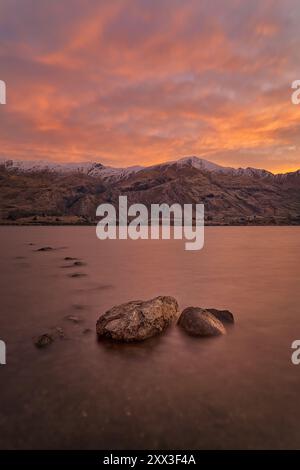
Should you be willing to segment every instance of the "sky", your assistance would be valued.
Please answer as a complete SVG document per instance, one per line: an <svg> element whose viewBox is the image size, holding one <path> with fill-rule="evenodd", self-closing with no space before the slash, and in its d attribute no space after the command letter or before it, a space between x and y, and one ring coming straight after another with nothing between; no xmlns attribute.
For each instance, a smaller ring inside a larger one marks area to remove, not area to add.
<svg viewBox="0 0 300 470"><path fill-rule="evenodd" d="M63 161L96 161L113 166L148 165L194 155L228 166L264 168L274 172L292 171L300 168L300 107L291 103L292 82L300 78L300 0L178 0L0 0L0 79L5 81L7 89L7 105L0 105L0 157L16 159Z"/></svg>

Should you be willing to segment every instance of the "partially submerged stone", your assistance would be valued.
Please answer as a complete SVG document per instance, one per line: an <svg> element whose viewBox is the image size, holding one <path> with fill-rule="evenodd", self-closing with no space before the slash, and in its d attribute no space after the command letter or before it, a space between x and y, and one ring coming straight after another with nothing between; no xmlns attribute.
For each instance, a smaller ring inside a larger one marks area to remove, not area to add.
<svg viewBox="0 0 300 470"><path fill-rule="evenodd" d="M73 266L83 266L86 264L84 262L80 261L75 261L73 264Z"/></svg>
<svg viewBox="0 0 300 470"><path fill-rule="evenodd" d="M74 323L78 323L82 322L82 319L75 315L68 315L66 318L66 320L70 321Z"/></svg>
<svg viewBox="0 0 300 470"><path fill-rule="evenodd" d="M197 307L188 307L182 312L178 321L178 325L190 335L195 336L214 336L223 335L227 333L222 323L211 313L207 310Z"/></svg>
<svg viewBox="0 0 300 470"><path fill-rule="evenodd" d="M83 273L75 272L77 273L73 273L69 275L69 277L73 278L77 278L84 277L87 275L84 273Z"/></svg>
<svg viewBox="0 0 300 470"><path fill-rule="evenodd" d="M53 336L52 336L49 334L43 334L41 335L35 339L34 343L36 347L41 348L43 348L51 344L54 340Z"/></svg>
<svg viewBox="0 0 300 470"><path fill-rule="evenodd" d="M58 336L63 339L65 338L65 333L63 329L64 328L59 327L55 327L55 334L56 332Z"/></svg>
<svg viewBox="0 0 300 470"><path fill-rule="evenodd" d="M114 307L104 313L98 320L96 326L96 331L99 338L104 337L119 341L127 342L136 341L141 341L159 334L167 328L178 315L178 304L175 298L167 296L158 296L158 297L145 301L140 300L128 302Z"/></svg>
<svg viewBox="0 0 300 470"><path fill-rule="evenodd" d="M92 332L93 331L89 328L85 328L83 331L83 334L88 334Z"/></svg>

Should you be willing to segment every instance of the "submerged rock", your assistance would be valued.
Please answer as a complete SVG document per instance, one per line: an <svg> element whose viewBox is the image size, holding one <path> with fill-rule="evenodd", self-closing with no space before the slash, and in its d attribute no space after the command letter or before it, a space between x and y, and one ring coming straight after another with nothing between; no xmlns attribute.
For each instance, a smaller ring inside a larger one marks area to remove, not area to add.
<svg viewBox="0 0 300 470"><path fill-rule="evenodd" d="M66 256L65 258L64 256L64 260L66 261L70 261L77 260L77 258L73 257Z"/></svg>
<svg viewBox="0 0 300 470"><path fill-rule="evenodd" d="M234 317L232 313L230 311L226 310L220 310L212 308L208 308L204 309L211 313L219 320L223 323L229 323L233 324L234 322Z"/></svg>
<svg viewBox="0 0 300 470"><path fill-rule="evenodd" d="M51 344L54 340L54 338L49 334L44 334L36 338L35 343L34 341L35 346L39 348L43 348Z"/></svg>
<svg viewBox="0 0 300 470"><path fill-rule="evenodd" d="M78 304L73 304L72 307L73 309L82 311L83 310L87 309L88 307L86 305Z"/></svg>
<svg viewBox="0 0 300 470"><path fill-rule="evenodd" d="M66 337L63 328L59 327L55 327L55 331L60 338L64 339Z"/></svg>
<svg viewBox="0 0 300 470"><path fill-rule="evenodd" d="M178 304L175 298L167 296L159 296L150 300L146 301L141 300L128 302L114 307L104 313L98 320L96 326L96 330L98 337L104 337L119 341L127 342L136 341L141 341L154 336L160 333L168 327L177 315L178 311Z"/></svg>
<svg viewBox="0 0 300 470"><path fill-rule="evenodd" d="M195 336L214 336L223 335L227 333L222 323L211 313L208 310L196 307L188 307L182 312L178 321L178 325L183 329L189 334Z"/></svg>
<svg viewBox="0 0 300 470"><path fill-rule="evenodd" d="M41 252L52 251L53 249L53 248L49 246L44 246L46 247L42 247L36 250L36 251Z"/></svg>
<svg viewBox="0 0 300 470"><path fill-rule="evenodd" d="M86 274L84 273L72 273L74 274L70 274L69 277L73 278L77 278L86 276Z"/></svg>
<svg viewBox="0 0 300 470"><path fill-rule="evenodd" d="M70 315L66 317L66 320L70 321L74 323L78 323L82 322L82 319L77 316L73 315Z"/></svg>
<svg viewBox="0 0 300 470"><path fill-rule="evenodd" d="M83 334L88 334L92 332L93 331L89 328L87 328L83 330Z"/></svg>

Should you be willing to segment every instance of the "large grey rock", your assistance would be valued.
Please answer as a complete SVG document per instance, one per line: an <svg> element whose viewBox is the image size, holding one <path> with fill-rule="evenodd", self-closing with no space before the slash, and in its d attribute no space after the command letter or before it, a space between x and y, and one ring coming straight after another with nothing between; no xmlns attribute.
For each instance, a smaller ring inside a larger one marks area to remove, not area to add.
<svg viewBox="0 0 300 470"><path fill-rule="evenodd" d="M229 323L233 324L234 322L234 317L232 313L230 311L226 310L220 310L212 308L208 308L204 309L211 313L219 320L223 323Z"/></svg>
<svg viewBox="0 0 300 470"><path fill-rule="evenodd" d="M118 341L128 342L135 341L141 341L154 336L160 333L170 325L173 320L177 317L178 311L178 303L173 297L165 296L159 296L150 300L146 301L139 300L126 303L113 307L102 315L98 320L96 326L96 330L98 337L106 337Z"/></svg>
<svg viewBox="0 0 300 470"><path fill-rule="evenodd" d="M195 307L188 307L182 312L178 321L178 325L183 329L189 334L195 336L214 336L226 334L226 331L223 325L213 314L206 310L201 308Z"/></svg>

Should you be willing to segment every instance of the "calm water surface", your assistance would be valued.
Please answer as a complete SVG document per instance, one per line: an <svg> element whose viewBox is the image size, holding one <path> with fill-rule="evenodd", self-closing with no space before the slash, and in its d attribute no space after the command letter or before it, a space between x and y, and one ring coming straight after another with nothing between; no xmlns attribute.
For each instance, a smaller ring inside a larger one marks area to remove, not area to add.
<svg viewBox="0 0 300 470"><path fill-rule="evenodd" d="M0 366L0 448L17 449L105 449L165 449L300 448L300 367L291 364L291 343L300 337L300 254L300 231L298 227L207 227L204 250L197 252L186 252L182 241L98 241L94 227L0 227L1 284L0 338L7 343L7 366ZM174 326L161 336L136 345L119 345L96 341L95 324L100 314L113 305L135 299L147 299L158 295L172 295L178 300L181 310L189 305L230 309L235 314L236 324L224 337L209 339L196 339L187 336ZM57 340L46 349L38 350L33 344L33 336L52 331L57 327L63 328L67 338ZM81 267L68 268L64 256L76 257L87 264ZM58 249L47 252L35 252L46 244ZM69 315L75 315L83 321L75 324L65 318ZM85 277L71 278L70 273L82 272Z"/></svg>

